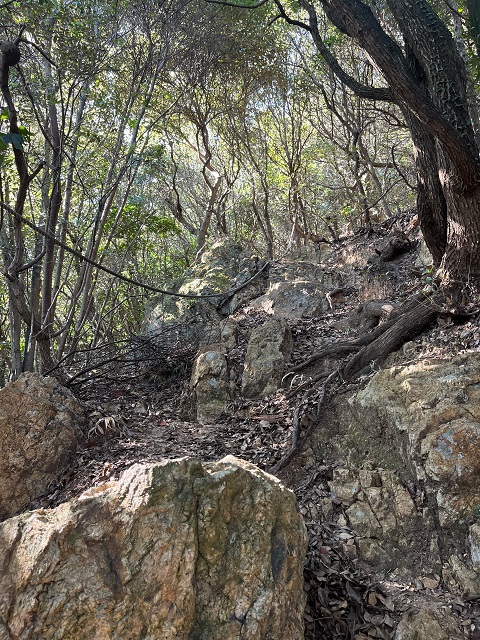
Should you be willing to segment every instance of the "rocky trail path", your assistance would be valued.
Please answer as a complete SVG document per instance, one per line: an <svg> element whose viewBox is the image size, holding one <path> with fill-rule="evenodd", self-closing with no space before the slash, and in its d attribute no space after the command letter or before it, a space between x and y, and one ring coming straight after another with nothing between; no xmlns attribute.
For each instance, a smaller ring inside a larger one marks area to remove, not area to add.
<svg viewBox="0 0 480 640"><path fill-rule="evenodd" d="M351 551L355 543L355 533L338 517L343 509L340 502L332 502L330 483L337 462L326 442L321 447L315 437L315 409L320 391L317 386L306 399L302 389L293 393L309 377L318 375L320 366L329 371L347 356L333 354L328 359L286 379L286 386L264 400L239 402L213 424L200 424L190 419L191 399L188 386L189 372L163 379L153 370L141 378L123 376L108 380L97 377L75 389L76 396L86 405L89 417L86 443L75 463L48 493L31 507L52 507L72 498L88 488L116 478L133 463L188 456L211 462L230 454L249 461L268 471L290 450L296 411L302 402L298 452L277 474L296 494L310 537L305 573L308 597L305 619L307 640L380 638L402 640L415 637L412 630L423 624L433 640L480 639L480 598L448 592L439 575L401 579L377 573L374 566L360 562ZM360 304L372 299L394 304L400 302L409 292L425 283L428 274L412 268L411 256L406 255L395 262L393 270L383 275L369 269L351 280L329 312L318 318L290 321L295 347L288 367L293 368L326 344L334 344L365 330L361 321L351 321ZM391 358L391 363L417 361L430 357L480 350L480 321L477 315L460 324L440 320L429 330ZM239 351L246 348L246 337L253 327L263 322L266 314L248 307L237 312L235 318L240 327ZM321 410L327 415L330 399L344 397L366 384L375 372L371 371L354 384L347 385L339 378L327 391ZM360 239L365 252L372 241ZM438 616L445 615L445 626L439 625ZM404 629L396 626L403 615ZM434 618L429 614L434 608L437 613Z"/></svg>

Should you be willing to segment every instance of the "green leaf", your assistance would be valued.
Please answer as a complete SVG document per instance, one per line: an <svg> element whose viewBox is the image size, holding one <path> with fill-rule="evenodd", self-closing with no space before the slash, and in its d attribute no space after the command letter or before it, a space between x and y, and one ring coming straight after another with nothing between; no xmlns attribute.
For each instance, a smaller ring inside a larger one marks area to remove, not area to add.
<svg viewBox="0 0 480 640"><path fill-rule="evenodd" d="M23 139L27 142L29 142L33 134L23 126L21 125L17 128L19 129L19 133Z"/></svg>
<svg viewBox="0 0 480 640"><path fill-rule="evenodd" d="M3 142L6 144L11 143L14 148L19 150L23 150L23 138L21 134L17 133L7 133L2 136Z"/></svg>

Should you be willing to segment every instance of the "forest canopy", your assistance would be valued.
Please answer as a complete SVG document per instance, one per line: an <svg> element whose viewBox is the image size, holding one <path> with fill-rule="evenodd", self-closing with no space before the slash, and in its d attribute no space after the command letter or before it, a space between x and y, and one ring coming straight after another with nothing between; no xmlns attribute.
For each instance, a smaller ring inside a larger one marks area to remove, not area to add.
<svg viewBox="0 0 480 640"><path fill-rule="evenodd" d="M320 240L335 241L342 236L417 207L420 223L438 269L439 282L452 291L478 279L480 239L478 87L479 79L479 21L476 2L391 0L382 2L352 0L246 3L255 10L219 3L179 0L127 2L32 0L5 3L2 8L2 100L0 120L0 175L2 271L0 325L4 374L14 379L23 371L53 371L101 344L115 344L140 330L147 291L136 283L166 288L215 238L229 236L271 260L291 248Z"/></svg>

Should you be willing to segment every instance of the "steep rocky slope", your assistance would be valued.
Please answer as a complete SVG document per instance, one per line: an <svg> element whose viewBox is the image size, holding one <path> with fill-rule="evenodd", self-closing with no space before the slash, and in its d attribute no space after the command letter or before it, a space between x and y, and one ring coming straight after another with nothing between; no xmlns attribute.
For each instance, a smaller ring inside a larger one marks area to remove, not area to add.
<svg viewBox="0 0 480 640"><path fill-rule="evenodd" d="M147 322L151 337L135 344L136 359L107 376L99 363L98 377L80 376L72 386L89 410L88 442L73 465L34 506L54 506L92 486L115 478L132 463L189 455L209 461L231 453L276 473L295 491L310 536L305 572L308 595L305 638L480 638L480 610L477 441L479 436L477 388L480 377L480 324L477 309L459 318L442 315L421 336L415 336L389 357L380 373L375 363L350 382L332 375L352 354L340 346L385 322L406 297L419 290L427 297L432 290L431 270L408 218L397 222L396 231L380 229L370 238L359 236L337 244L305 248L267 267L254 256L223 246L217 263L214 252L178 289L213 295L211 299L173 305L156 301ZM250 393L252 371L271 374L268 383ZM399 237L404 241L399 255L389 250ZM247 286L226 297L220 293L248 282Z"/></svg>

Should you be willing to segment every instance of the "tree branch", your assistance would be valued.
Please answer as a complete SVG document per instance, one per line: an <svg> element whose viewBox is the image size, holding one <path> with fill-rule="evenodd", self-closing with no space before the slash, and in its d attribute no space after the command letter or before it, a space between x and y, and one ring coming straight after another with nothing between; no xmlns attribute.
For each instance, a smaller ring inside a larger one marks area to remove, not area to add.
<svg viewBox="0 0 480 640"><path fill-rule="evenodd" d="M329 18L338 25L362 48L367 51L384 76L398 100L405 107L415 114L432 136L438 139L451 158L454 157L457 167L461 168L464 185L476 188L480 181L480 163L478 155L461 135L457 129L440 110L418 82L401 48L382 28L368 6L360 0L321 0ZM436 32L429 35L433 37L437 36ZM412 3L412 12L415 3Z"/></svg>
<svg viewBox="0 0 480 640"><path fill-rule="evenodd" d="M254 4L240 4L232 2L225 0L205 0L206 2L214 4L219 4L225 6L229 6L237 8L246 9L256 9L262 6L268 2L268 0L261 0Z"/></svg>

